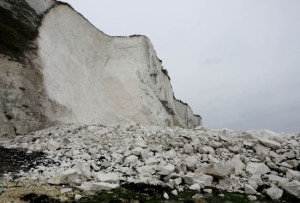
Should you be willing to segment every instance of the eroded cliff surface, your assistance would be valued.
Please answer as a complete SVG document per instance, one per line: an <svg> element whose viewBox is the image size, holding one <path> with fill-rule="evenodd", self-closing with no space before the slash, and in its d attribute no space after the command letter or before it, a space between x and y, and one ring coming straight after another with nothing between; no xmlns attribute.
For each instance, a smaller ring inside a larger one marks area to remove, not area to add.
<svg viewBox="0 0 300 203"><path fill-rule="evenodd" d="M25 0L1 0L0 3L0 136L13 136L17 134L21 134L43 128L47 125L47 120L42 104L46 104L47 98L43 90L43 78L40 65L37 61L37 52L38 48L36 40L38 36L38 29L44 14L55 2L51 0L42 1L34 0L30 0L31 4L35 4L36 8L41 8L38 13Z"/></svg>
<svg viewBox="0 0 300 203"><path fill-rule="evenodd" d="M1 16L0 79L1 90L0 111L0 136L9 136L33 131L55 123L96 123L100 121L115 121L119 119L126 119L146 125L193 127L201 125L201 116L195 116L188 105L178 100L174 96L167 71L162 68L162 62L157 56L150 41L147 37L138 35L127 37L111 37L98 30L82 16L72 9L69 5L51 0L42 1L34 0L3 0L0 4Z"/></svg>

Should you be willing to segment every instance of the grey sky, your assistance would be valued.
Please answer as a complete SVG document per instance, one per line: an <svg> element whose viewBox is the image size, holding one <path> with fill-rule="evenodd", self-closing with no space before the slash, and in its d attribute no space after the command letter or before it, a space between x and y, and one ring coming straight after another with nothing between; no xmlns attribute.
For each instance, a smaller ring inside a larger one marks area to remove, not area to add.
<svg viewBox="0 0 300 203"><path fill-rule="evenodd" d="M275 131L300 131L300 0L294 0L189 0L153 0L149 1L133 0L103 0L99 1L91 0L65 0L70 4L100 30L110 35L121 35L142 34L148 36L153 44L159 58L163 60L163 65L169 72L174 92L176 97L188 103L196 114L200 114L203 118L203 124L211 128L252 129L269 129Z"/></svg>

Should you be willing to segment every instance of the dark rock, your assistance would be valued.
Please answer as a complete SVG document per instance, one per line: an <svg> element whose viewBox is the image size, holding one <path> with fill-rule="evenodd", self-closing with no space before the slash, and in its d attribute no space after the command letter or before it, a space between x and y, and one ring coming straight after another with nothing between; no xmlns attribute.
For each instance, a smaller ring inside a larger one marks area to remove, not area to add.
<svg viewBox="0 0 300 203"><path fill-rule="evenodd" d="M60 203L60 201L56 199L52 198L47 195L39 195L34 193L30 193L30 194L25 195L19 199L23 200L21 201L25 201L31 203Z"/></svg>
<svg viewBox="0 0 300 203"><path fill-rule="evenodd" d="M50 163L54 163L50 160L45 158L45 154L42 152L38 152L40 151L28 153L23 149L10 149L0 146L0 158L1 162L0 167L0 177L4 175L3 174L11 172L12 173L18 173L19 170L27 171L34 167L41 164L46 165Z"/></svg>

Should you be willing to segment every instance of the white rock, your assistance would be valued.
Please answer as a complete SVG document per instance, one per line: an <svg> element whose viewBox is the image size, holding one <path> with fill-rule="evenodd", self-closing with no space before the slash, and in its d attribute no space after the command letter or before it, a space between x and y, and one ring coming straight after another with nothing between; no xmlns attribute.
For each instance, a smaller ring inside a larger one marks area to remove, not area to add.
<svg viewBox="0 0 300 203"><path fill-rule="evenodd" d="M94 163L91 164L91 165L94 171L96 172L100 171L100 167L99 167Z"/></svg>
<svg viewBox="0 0 300 203"><path fill-rule="evenodd" d="M194 184L189 187L190 190L200 190L201 188L201 186L197 183Z"/></svg>
<svg viewBox="0 0 300 203"><path fill-rule="evenodd" d="M113 184L105 182L96 182L98 183L93 183L92 182L91 187L90 189L94 191L108 190L115 189L119 187L119 184Z"/></svg>
<svg viewBox="0 0 300 203"><path fill-rule="evenodd" d="M273 185L273 186L267 189L266 192L269 197L273 200L276 200L281 198L283 194L283 190L279 189L277 186Z"/></svg>
<svg viewBox="0 0 300 203"><path fill-rule="evenodd" d="M266 161L266 165L271 169L278 171L279 169L279 168L274 162L270 161Z"/></svg>
<svg viewBox="0 0 300 203"><path fill-rule="evenodd" d="M267 157L271 149L270 148L265 146L258 143L254 146L254 148L259 159L263 161L265 158L266 157Z"/></svg>
<svg viewBox="0 0 300 203"><path fill-rule="evenodd" d="M273 148L271 149L276 149L281 148L281 144L279 142L263 138L258 138L259 142L268 147Z"/></svg>
<svg viewBox="0 0 300 203"><path fill-rule="evenodd" d="M90 148L89 151L89 153L92 155L96 154L98 151L98 149L93 147L94 148Z"/></svg>
<svg viewBox="0 0 300 203"><path fill-rule="evenodd" d="M270 151L269 155L271 156L269 157L275 158L279 156L276 152L272 151Z"/></svg>
<svg viewBox="0 0 300 203"><path fill-rule="evenodd" d="M291 180L295 180L300 181L300 172L298 171L288 169L286 173L286 177Z"/></svg>
<svg viewBox="0 0 300 203"><path fill-rule="evenodd" d="M277 183L280 187L288 183L289 181L289 179L288 178L284 178L276 175L270 174L268 176L269 181L274 182L272 183Z"/></svg>
<svg viewBox="0 0 300 203"><path fill-rule="evenodd" d="M165 192L164 191L163 197L168 200L169 199L169 195Z"/></svg>
<svg viewBox="0 0 300 203"><path fill-rule="evenodd" d="M92 178L91 177L91 169L90 171L91 166L90 164L84 161L80 161L72 168L76 170L78 174L80 174L84 176L88 179Z"/></svg>
<svg viewBox="0 0 300 203"><path fill-rule="evenodd" d="M251 162L247 164L246 171L250 173L251 174L261 174L259 175L267 173L271 171L268 166L263 163L253 163Z"/></svg>
<svg viewBox="0 0 300 203"><path fill-rule="evenodd" d="M58 149L60 147L60 143L52 140L49 140L47 144L47 149L50 151L54 151Z"/></svg>
<svg viewBox="0 0 300 203"><path fill-rule="evenodd" d="M83 196L78 194L77 193L74 197L74 200L80 200Z"/></svg>
<svg viewBox="0 0 300 203"><path fill-rule="evenodd" d="M118 159L122 158L123 155L119 153L115 152L114 151L111 155L112 158L117 160Z"/></svg>
<svg viewBox="0 0 300 203"><path fill-rule="evenodd" d="M286 159L287 158L282 155L278 155L278 156L272 159L273 162L278 165L280 163Z"/></svg>
<svg viewBox="0 0 300 203"><path fill-rule="evenodd" d="M145 148L146 147L146 143L144 139L142 137L139 137L135 138L135 145L136 147L140 147Z"/></svg>
<svg viewBox="0 0 300 203"><path fill-rule="evenodd" d="M73 157L74 156L80 155L80 151L78 150L73 150L72 155L73 153Z"/></svg>
<svg viewBox="0 0 300 203"><path fill-rule="evenodd" d="M300 146L300 143L293 139L286 141L293 146L295 147Z"/></svg>
<svg viewBox="0 0 300 203"><path fill-rule="evenodd" d="M215 154L215 151L212 147L208 146L202 146L204 147L199 147L198 150L199 153L204 154Z"/></svg>
<svg viewBox="0 0 300 203"><path fill-rule="evenodd" d="M196 135L192 135L194 136L191 136L192 140L190 144L193 146L196 146L200 144L200 140Z"/></svg>
<svg viewBox="0 0 300 203"><path fill-rule="evenodd" d="M73 182L70 182L70 186L77 187L75 186L80 186L82 184L83 180L78 178L79 179L75 179L71 181ZM84 180L85 180L85 179L84 178Z"/></svg>
<svg viewBox="0 0 300 203"><path fill-rule="evenodd" d="M102 167L107 168L111 166L112 164L112 162L107 161L103 161L101 164Z"/></svg>
<svg viewBox="0 0 300 203"><path fill-rule="evenodd" d="M97 176L98 181L102 182L113 183L118 183L120 179L118 174L116 173L107 173L99 172L98 171Z"/></svg>
<svg viewBox="0 0 300 203"><path fill-rule="evenodd" d="M164 155L165 158L172 159L176 157L176 151L174 149L170 149L172 150L167 151Z"/></svg>
<svg viewBox="0 0 300 203"><path fill-rule="evenodd" d="M160 172L161 175L168 175L174 172L175 170L175 166L171 164L167 164L167 165L162 166Z"/></svg>
<svg viewBox="0 0 300 203"><path fill-rule="evenodd" d="M141 176L145 176L145 174L154 174L155 172L154 166L150 165L151 166L145 165L147 166L141 166L136 168L136 169L140 174Z"/></svg>
<svg viewBox="0 0 300 203"><path fill-rule="evenodd" d="M178 196L178 191L175 189L171 191L171 194L175 196Z"/></svg>
<svg viewBox="0 0 300 203"><path fill-rule="evenodd" d="M219 139L226 142L230 140L229 139L228 137L221 134L219 135Z"/></svg>
<svg viewBox="0 0 300 203"><path fill-rule="evenodd" d="M85 160L88 161L86 160L91 160L91 156L87 153L83 153L81 156L81 159Z"/></svg>
<svg viewBox="0 0 300 203"><path fill-rule="evenodd" d="M283 186L284 187L282 188L290 194L298 198L300 198L300 182L296 180L294 180L288 183Z"/></svg>
<svg viewBox="0 0 300 203"><path fill-rule="evenodd" d="M291 165L292 166L294 167L292 168L297 168L300 163L300 162L299 162L296 160L288 160L287 163Z"/></svg>
<svg viewBox="0 0 300 203"><path fill-rule="evenodd" d="M286 162L282 162L281 164L280 162L280 166L290 169L291 169L294 167Z"/></svg>
<svg viewBox="0 0 300 203"><path fill-rule="evenodd" d="M76 180L81 178L81 175L77 173L77 170L75 169L69 169L65 171L64 172L53 177L47 181L48 183L53 184L69 184Z"/></svg>
<svg viewBox="0 0 300 203"><path fill-rule="evenodd" d="M124 164L127 165L136 165L137 160L138 162L138 157L135 155L131 155L127 157L126 157L124 161Z"/></svg>
<svg viewBox="0 0 300 203"><path fill-rule="evenodd" d="M179 177L179 178L174 179L174 182L176 186L179 186L182 182L182 178Z"/></svg>
<svg viewBox="0 0 300 203"><path fill-rule="evenodd" d="M257 193L257 192L254 188L247 184L244 185L245 193L245 194L252 195Z"/></svg>
<svg viewBox="0 0 300 203"><path fill-rule="evenodd" d="M209 187L211 186L213 181L213 177L209 175L203 174L199 174L195 173L192 177L193 181L193 183L204 183L205 186Z"/></svg>
<svg viewBox="0 0 300 203"><path fill-rule="evenodd" d="M189 154L193 153L193 146L189 144L186 144L182 147L184 148L184 152L187 154Z"/></svg>
<svg viewBox="0 0 300 203"><path fill-rule="evenodd" d="M247 140L249 139L245 140L244 139L243 144L244 146L251 147L255 144L254 143L252 140Z"/></svg>
<svg viewBox="0 0 300 203"><path fill-rule="evenodd" d="M194 183L193 174L191 173L189 173L185 175L184 174L183 179L185 184L192 185Z"/></svg>
<svg viewBox="0 0 300 203"><path fill-rule="evenodd" d="M157 165L159 162L160 161L155 158L151 157L149 158L145 161L146 166L147 165L148 166Z"/></svg>
<svg viewBox="0 0 300 203"><path fill-rule="evenodd" d="M64 188L60 190L61 195L62 194L70 192L72 192L72 188Z"/></svg>
<svg viewBox="0 0 300 203"><path fill-rule="evenodd" d="M188 169L190 170L194 170L195 166L197 162L197 160L194 156L190 156L185 159L185 163Z"/></svg>
<svg viewBox="0 0 300 203"><path fill-rule="evenodd" d="M257 199L257 197L253 195L249 195L247 196L250 201L256 201Z"/></svg>
<svg viewBox="0 0 300 203"><path fill-rule="evenodd" d="M253 174L249 179L248 181L249 185L255 189L259 188L257 187L263 185L264 183L261 178L261 175L259 174Z"/></svg>
<svg viewBox="0 0 300 203"><path fill-rule="evenodd" d="M212 193L212 189L203 189L204 192L208 193Z"/></svg>
<svg viewBox="0 0 300 203"><path fill-rule="evenodd" d="M232 152L236 154L240 152L241 151L241 147L237 145L233 145L235 146L229 146L228 149L231 153Z"/></svg>
<svg viewBox="0 0 300 203"><path fill-rule="evenodd" d="M228 170L224 164L223 162L218 162L220 163L213 163L209 165L202 169L202 171L201 170L199 167L200 172L202 172L204 173L212 176L217 179L220 179L224 177L228 174Z"/></svg>
<svg viewBox="0 0 300 203"><path fill-rule="evenodd" d="M221 148L223 144L220 142L212 142L210 145L212 148L217 149L217 148Z"/></svg>
<svg viewBox="0 0 300 203"><path fill-rule="evenodd" d="M293 151L290 151L286 152L282 155L285 157L287 158L285 159L294 159L296 156L294 152Z"/></svg>
<svg viewBox="0 0 300 203"><path fill-rule="evenodd" d="M132 151L131 151L133 155L135 155L139 156L143 154L144 152L143 148L139 147L135 147L137 148L132 149Z"/></svg>
<svg viewBox="0 0 300 203"><path fill-rule="evenodd" d="M234 172L235 174L242 173L243 173L246 166L241 160L240 157L240 155L235 155L230 161L226 162L225 161L225 165L229 166L230 168L230 166L234 168Z"/></svg>

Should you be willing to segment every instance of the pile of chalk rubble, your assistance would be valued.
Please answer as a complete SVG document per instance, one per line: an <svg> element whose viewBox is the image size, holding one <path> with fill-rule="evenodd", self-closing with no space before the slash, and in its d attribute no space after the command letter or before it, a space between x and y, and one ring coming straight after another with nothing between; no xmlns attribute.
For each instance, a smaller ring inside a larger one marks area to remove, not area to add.
<svg viewBox="0 0 300 203"><path fill-rule="evenodd" d="M68 186L70 191L75 187L82 190L97 191L108 190L120 187L124 183L142 183L154 185L165 185L172 188L172 193L163 195L166 199L171 195L175 195L186 189L211 193L213 188L232 192L238 192L247 194L250 200L256 200L258 196L263 195L268 196L274 200L282 198L283 194L291 195L295 198L300 198L300 133L277 133L266 130L254 131L239 130L235 131L226 129L218 130L213 130L200 126L194 129L172 128L164 128L153 126L145 127L135 123L122 123L117 125L107 124L80 125L72 124L52 127L24 136L17 136L12 140L5 143L6 147L13 148L26 148L30 152L40 150L46 153L48 158L54 160L52 165L40 165L21 175L35 179L44 179L50 184Z"/></svg>

